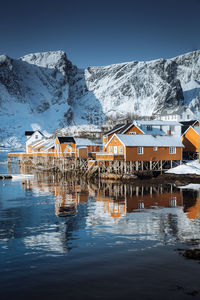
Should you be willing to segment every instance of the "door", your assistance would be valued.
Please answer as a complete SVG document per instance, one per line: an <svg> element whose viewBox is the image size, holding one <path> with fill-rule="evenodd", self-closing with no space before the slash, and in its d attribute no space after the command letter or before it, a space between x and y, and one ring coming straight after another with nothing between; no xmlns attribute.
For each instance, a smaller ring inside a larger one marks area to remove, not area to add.
<svg viewBox="0 0 200 300"><path fill-rule="evenodd" d="M114 154L117 154L117 146L114 146Z"/></svg>

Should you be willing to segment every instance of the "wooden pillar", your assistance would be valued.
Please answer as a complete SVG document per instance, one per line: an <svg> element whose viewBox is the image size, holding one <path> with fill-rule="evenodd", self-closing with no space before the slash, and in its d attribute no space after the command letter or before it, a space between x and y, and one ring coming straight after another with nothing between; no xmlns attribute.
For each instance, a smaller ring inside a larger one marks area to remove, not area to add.
<svg viewBox="0 0 200 300"><path fill-rule="evenodd" d="M137 198L139 194L139 188L140 187L136 186L136 194Z"/></svg>
<svg viewBox="0 0 200 300"><path fill-rule="evenodd" d="M171 169L173 166L173 161L171 159L170 164Z"/></svg>

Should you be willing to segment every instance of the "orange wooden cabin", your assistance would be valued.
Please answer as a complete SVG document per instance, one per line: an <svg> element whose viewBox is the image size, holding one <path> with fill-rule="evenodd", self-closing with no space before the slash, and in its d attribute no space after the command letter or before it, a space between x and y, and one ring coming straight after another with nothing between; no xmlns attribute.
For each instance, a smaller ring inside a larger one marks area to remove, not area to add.
<svg viewBox="0 0 200 300"><path fill-rule="evenodd" d="M123 159L126 161L161 161L163 160L168 161L172 160L176 161L182 161L182 147L181 138L173 136L163 136L141 135L132 135L118 134L114 134L112 138L108 142L105 146L105 152L100 155L97 155L97 159L109 159L109 154L112 159Z"/></svg>
<svg viewBox="0 0 200 300"><path fill-rule="evenodd" d="M191 126L183 133L182 138L182 142L184 146L183 152L197 153L199 150L199 139L200 131L199 126L195 126L193 127Z"/></svg>
<svg viewBox="0 0 200 300"><path fill-rule="evenodd" d="M123 134L144 134L144 132L133 122L131 123L119 124L114 127L114 128L107 132L103 135L103 151L105 151L105 146L112 137L113 135L118 133Z"/></svg>

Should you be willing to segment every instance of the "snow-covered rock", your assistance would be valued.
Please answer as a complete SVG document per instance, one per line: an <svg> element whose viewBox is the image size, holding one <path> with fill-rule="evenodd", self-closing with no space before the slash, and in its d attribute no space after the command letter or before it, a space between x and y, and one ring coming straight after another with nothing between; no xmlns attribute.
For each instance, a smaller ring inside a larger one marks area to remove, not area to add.
<svg viewBox="0 0 200 300"><path fill-rule="evenodd" d="M5 55L0 55L0 144L4 143L4 140L14 136L20 141L25 130L30 130L37 126L41 131L45 130L51 132L69 125L78 125L93 124L98 126L103 123L106 116L122 115L122 117L128 113L134 115L151 115L166 108L171 109L184 104L188 105L194 110L199 106L200 92L200 51L195 51L170 59L162 59L146 62L130 62L101 67L89 67L85 70L79 69L70 62L63 51L49 52L30 54L18 59L12 59Z"/></svg>
<svg viewBox="0 0 200 300"><path fill-rule="evenodd" d="M168 170L167 172L166 170L166 173L177 174L189 174L187 175L191 174L200 175L200 164L198 160L194 160L196 161L190 161L185 164L182 164L178 166Z"/></svg>

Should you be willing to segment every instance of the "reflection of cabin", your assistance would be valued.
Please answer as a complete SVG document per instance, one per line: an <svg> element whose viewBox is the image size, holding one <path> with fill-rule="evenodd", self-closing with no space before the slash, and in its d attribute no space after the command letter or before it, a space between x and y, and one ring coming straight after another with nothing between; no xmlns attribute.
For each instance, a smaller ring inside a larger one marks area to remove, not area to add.
<svg viewBox="0 0 200 300"><path fill-rule="evenodd" d="M190 190L184 189L182 190L183 196L183 201L184 211L189 219L193 219L200 218L200 191L195 191L197 190L192 191Z"/></svg>
<svg viewBox="0 0 200 300"><path fill-rule="evenodd" d="M98 194L96 196L96 201L104 202L103 203L104 212L107 213L109 217L110 217L116 221L124 215L126 214L126 205L125 198L123 199L114 199L108 196L106 196L105 192L101 191L103 190L98 190Z"/></svg>
<svg viewBox="0 0 200 300"><path fill-rule="evenodd" d="M169 207L182 206L182 195L180 191L156 191L156 193L153 191L154 187L146 187L142 186L144 187L133 187L132 190L132 195L127 196L127 212L131 212L138 209L150 209L156 207Z"/></svg>
<svg viewBox="0 0 200 300"><path fill-rule="evenodd" d="M167 160L165 161L175 160L182 161L182 147L181 139L170 135L166 136L139 135L114 134L105 146L105 153L100 153L96 155L97 159L112 159L123 159L126 161L158 161Z"/></svg>

